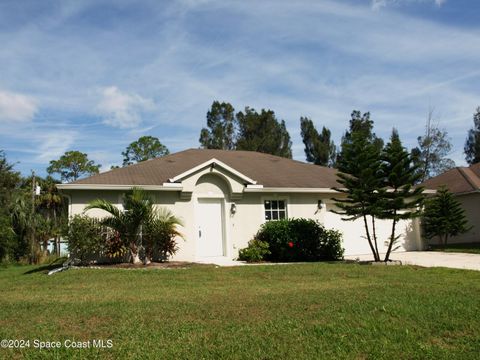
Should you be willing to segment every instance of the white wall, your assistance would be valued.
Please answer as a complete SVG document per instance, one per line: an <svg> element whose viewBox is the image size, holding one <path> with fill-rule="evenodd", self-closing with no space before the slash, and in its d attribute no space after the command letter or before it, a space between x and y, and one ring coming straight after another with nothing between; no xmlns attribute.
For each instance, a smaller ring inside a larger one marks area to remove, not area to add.
<svg viewBox="0 0 480 360"><path fill-rule="evenodd" d="M196 256L196 248L198 233L195 221L195 207L198 198L210 197L223 199L224 203L225 235L225 243L226 255L230 258L237 258L238 250L247 246L248 241L251 240L265 220L263 202L268 199L273 200L285 200L287 204L287 214L289 218L309 218L317 220L328 228L334 228L340 230L344 236L344 246L347 255L370 254L370 249L367 242L363 237L365 231L361 220L350 222L342 221L341 216L328 211L334 208L331 201L331 194L279 193L244 193L241 199L232 198L232 190L238 194L239 189L244 188L240 180L228 176L220 170L205 169L189 177L186 181L192 193L191 199L182 200L179 192L152 192L158 205L167 207L184 222L184 226L179 230L184 235L184 239L177 239L180 249L172 260L191 261L199 260ZM87 203L96 198L102 197L120 206L123 192L114 191L69 190L71 200L70 215L82 213ZM397 232L402 234L399 244L399 250L413 250L421 248L418 231L418 224L414 222L403 222L397 226ZM384 244L390 233L391 222L385 221L377 223L380 252L387 250ZM105 215L101 210L90 210L87 215L99 217ZM236 213L232 215L230 211L233 202L236 206ZM319 211L318 206L319 199L323 201L323 207Z"/></svg>
<svg viewBox="0 0 480 360"><path fill-rule="evenodd" d="M324 225L329 228L334 228L340 230L343 234L345 255L354 255L371 254L371 250L366 236L366 232L363 218L352 221L346 221L342 220L342 216L329 211L327 211ZM391 249L397 249L394 251L404 251L421 250L423 247L420 235L419 223L418 220L402 220L396 224L396 234L401 236ZM388 248L388 241L391 234L392 220L381 220L375 219L375 225L377 236L377 245L380 253L386 253ZM327 205L328 210L335 210L336 208L331 201ZM372 228L371 219L368 219L370 232Z"/></svg>

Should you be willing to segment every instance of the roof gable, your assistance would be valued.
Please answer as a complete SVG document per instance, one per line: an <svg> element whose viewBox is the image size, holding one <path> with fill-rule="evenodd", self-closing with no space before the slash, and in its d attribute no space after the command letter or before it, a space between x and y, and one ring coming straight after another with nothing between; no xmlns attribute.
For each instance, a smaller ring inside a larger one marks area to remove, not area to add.
<svg viewBox="0 0 480 360"><path fill-rule="evenodd" d="M198 171L207 167L212 167L219 166L232 174L245 181L249 184L255 185L257 182L229 166L218 160L213 158L188 170L174 177L169 179L169 182L174 183L185 178Z"/></svg>
<svg viewBox="0 0 480 360"><path fill-rule="evenodd" d="M422 185L428 188L437 189L445 185L451 192L458 194L476 192L480 191L480 163L467 167L457 167L447 171L433 178L426 180Z"/></svg>

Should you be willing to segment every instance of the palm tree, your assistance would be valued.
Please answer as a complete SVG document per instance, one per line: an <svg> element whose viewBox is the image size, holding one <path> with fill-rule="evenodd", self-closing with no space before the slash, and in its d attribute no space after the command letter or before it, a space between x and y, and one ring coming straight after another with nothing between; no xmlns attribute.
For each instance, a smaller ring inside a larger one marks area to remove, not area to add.
<svg viewBox="0 0 480 360"><path fill-rule="evenodd" d="M100 209L108 212L111 216L101 219L100 223L114 230L118 233L123 244L129 249L132 263L136 264L140 263L139 248L141 245L141 238L142 228L150 222L153 217L155 212L153 202L149 195L144 190L134 187L131 191L127 192L124 197L124 209L123 211L111 203L103 199L96 199L89 203L85 210L94 209Z"/></svg>
<svg viewBox="0 0 480 360"><path fill-rule="evenodd" d="M177 237L184 237L177 229L177 226L183 226L183 222L169 210L165 208L160 208L153 213L148 224L146 224L143 238L144 240L146 252L146 257L145 262L148 263L153 256L154 252L158 254L161 260L166 260L169 256L174 254L178 250L175 239Z"/></svg>
<svg viewBox="0 0 480 360"><path fill-rule="evenodd" d="M39 179L39 182L42 188L42 194L37 199L37 206L45 216L50 220L53 216L53 221L52 234L55 238L55 252L58 257L60 254L60 231L61 223L66 220L66 206L65 199L59 192L57 186L57 181L50 176L46 176L45 180ZM60 222L58 217L60 214Z"/></svg>
<svg viewBox="0 0 480 360"><path fill-rule="evenodd" d="M29 261L32 265L38 261L39 250L38 243L33 235L35 231L36 223L37 218L32 213L31 206L31 202L29 202L29 194L24 192L18 192L14 197L10 209L11 218L14 232L16 233L20 244L19 249L28 249L25 253L28 253ZM16 254L20 256L28 254Z"/></svg>

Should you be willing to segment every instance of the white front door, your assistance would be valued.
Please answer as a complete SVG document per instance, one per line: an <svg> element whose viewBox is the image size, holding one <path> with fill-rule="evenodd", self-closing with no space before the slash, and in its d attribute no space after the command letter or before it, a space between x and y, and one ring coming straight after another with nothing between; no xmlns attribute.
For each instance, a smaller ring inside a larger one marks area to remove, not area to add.
<svg viewBox="0 0 480 360"><path fill-rule="evenodd" d="M197 244L198 257L217 257L224 256L223 235L224 231L223 226L223 199L198 199L198 204L196 214L198 237L198 246Z"/></svg>

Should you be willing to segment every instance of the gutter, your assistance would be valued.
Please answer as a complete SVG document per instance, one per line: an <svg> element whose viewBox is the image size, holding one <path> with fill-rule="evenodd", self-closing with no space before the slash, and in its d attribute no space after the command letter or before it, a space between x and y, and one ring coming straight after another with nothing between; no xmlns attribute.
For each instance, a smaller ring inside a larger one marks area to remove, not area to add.
<svg viewBox="0 0 480 360"><path fill-rule="evenodd" d="M336 193L338 192L330 188L305 188L283 187L271 187L255 188L247 186L244 190L245 193Z"/></svg>
<svg viewBox="0 0 480 360"><path fill-rule="evenodd" d="M178 183L165 183L162 185L123 185L101 184L76 184L58 184L57 188L61 190L130 190L135 187L145 190L170 191L183 191L183 186Z"/></svg>

